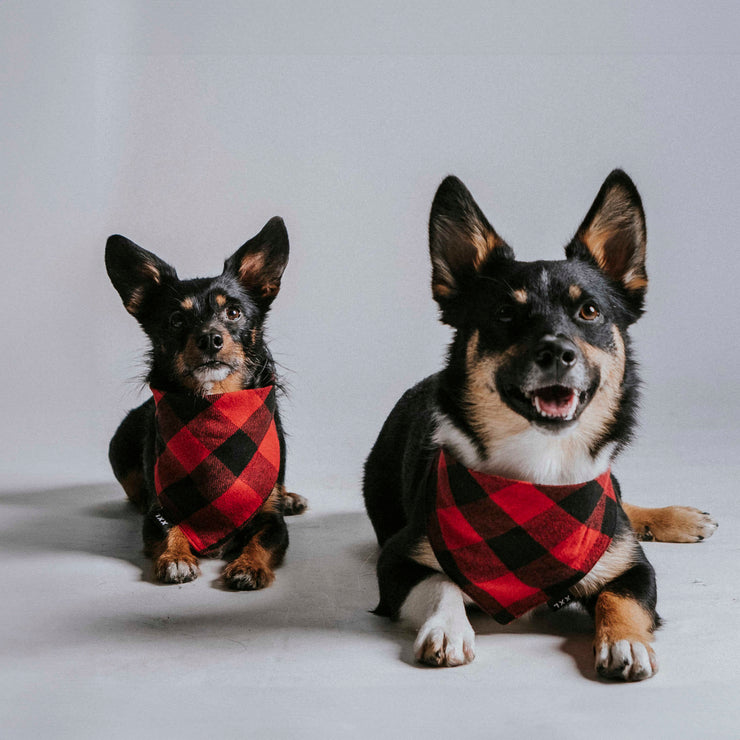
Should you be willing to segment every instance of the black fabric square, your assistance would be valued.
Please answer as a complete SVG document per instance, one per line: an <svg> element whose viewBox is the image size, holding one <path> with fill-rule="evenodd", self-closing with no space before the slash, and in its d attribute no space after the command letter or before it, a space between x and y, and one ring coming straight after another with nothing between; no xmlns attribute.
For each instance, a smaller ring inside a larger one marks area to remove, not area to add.
<svg viewBox="0 0 740 740"><path fill-rule="evenodd" d="M258 447L250 436L238 428L234 433L223 442L213 453L226 467L236 475L240 474L244 466L243 459L251 459L256 451Z"/></svg>
<svg viewBox="0 0 740 740"><path fill-rule="evenodd" d="M192 482L188 476L169 486L161 495L160 500L163 506L167 511L172 524L177 524L202 508L207 502Z"/></svg>
<svg viewBox="0 0 740 740"><path fill-rule="evenodd" d="M522 527L516 526L504 534L486 541L490 548L503 563L512 571L522 567L548 553L547 549L534 540Z"/></svg>
<svg viewBox="0 0 740 740"><path fill-rule="evenodd" d="M559 506L568 513L572 515L577 521L586 522L589 518L602 497L603 490L597 481L590 481L583 487L574 491L559 502Z"/></svg>
<svg viewBox="0 0 740 740"><path fill-rule="evenodd" d="M448 468L447 471L450 488L455 491L455 499L458 506L462 508L465 504L474 502L482 498L487 498L486 493L472 476L468 470L462 466L456 465Z"/></svg>

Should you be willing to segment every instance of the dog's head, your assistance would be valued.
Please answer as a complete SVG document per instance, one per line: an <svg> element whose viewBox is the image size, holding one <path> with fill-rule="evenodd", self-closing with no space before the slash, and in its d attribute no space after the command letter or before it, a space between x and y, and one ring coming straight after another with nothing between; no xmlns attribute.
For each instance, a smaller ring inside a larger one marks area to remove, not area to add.
<svg viewBox="0 0 740 740"><path fill-rule="evenodd" d="M458 404L465 409L469 425L485 446L531 427L563 436L576 431L590 445L596 446L612 435L625 442L631 426L637 382L628 349L627 328L641 315L647 283L645 267L645 219L638 191L625 173L615 169L604 182L585 219L566 248L565 261L516 262L513 251L495 231L463 184L455 177L445 178L434 199L430 221L433 296L441 308L442 320L456 329L446 376Z"/></svg>
<svg viewBox="0 0 740 740"><path fill-rule="evenodd" d="M107 241L105 260L109 277L121 297L126 310L136 318L151 341L149 383L164 390L186 390L202 395L243 389L264 383L271 370L271 359L263 341L263 327L266 314L279 289L289 252L288 236L282 219L276 217L270 220L258 235L248 241L226 261L221 276L180 281L172 267L155 255L119 235L111 236Z"/></svg>

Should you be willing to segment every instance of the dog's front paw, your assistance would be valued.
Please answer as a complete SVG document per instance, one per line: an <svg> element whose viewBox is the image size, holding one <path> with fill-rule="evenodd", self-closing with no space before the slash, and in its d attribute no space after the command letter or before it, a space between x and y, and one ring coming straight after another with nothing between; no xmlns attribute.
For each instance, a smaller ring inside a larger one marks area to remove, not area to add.
<svg viewBox="0 0 740 740"><path fill-rule="evenodd" d="M652 677L658 670L657 658L650 644L624 639L613 642L603 642L595 646L595 668L599 675L605 678L629 681L639 681Z"/></svg>
<svg viewBox="0 0 740 740"><path fill-rule="evenodd" d="M260 567L247 564L237 559L225 567L223 571L223 581L226 586L234 590L258 590L263 589L271 585L275 577L274 571L270 568L266 566Z"/></svg>
<svg viewBox="0 0 740 740"><path fill-rule="evenodd" d="M283 514L287 516L303 514L308 507L308 500L304 497L296 493L285 491L282 495Z"/></svg>
<svg viewBox="0 0 740 740"><path fill-rule="evenodd" d="M671 506L659 508L645 508L636 506L623 502L623 507L638 538L644 541L675 542L680 543L692 543L701 541L711 536L719 525L708 512L704 512L692 507L682 506Z"/></svg>
<svg viewBox="0 0 740 740"><path fill-rule="evenodd" d="M645 524L643 531L638 533L641 538L648 541L677 542L686 543L699 542L712 536L719 525L708 513L692 507L682 506L670 506L660 509L652 510L655 512Z"/></svg>
<svg viewBox="0 0 740 740"><path fill-rule="evenodd" d="M451 667L463 665L471 662L475 658L474 645L475 638L473 628L469 625L457 625L450 623L445 624L433 619L423 625L419 631L414 646L415 657L417 661L436 667Z"/></svg>
<svg viewBox="0 0 740 740"><path fill-rule="evenodd" d="M191 581L197 578L200 574L200 570L197 557L190 555L180 555L174 558L165 554L156 559L154 565L155 575L158 580L164 583L183 583Z"/></svg>

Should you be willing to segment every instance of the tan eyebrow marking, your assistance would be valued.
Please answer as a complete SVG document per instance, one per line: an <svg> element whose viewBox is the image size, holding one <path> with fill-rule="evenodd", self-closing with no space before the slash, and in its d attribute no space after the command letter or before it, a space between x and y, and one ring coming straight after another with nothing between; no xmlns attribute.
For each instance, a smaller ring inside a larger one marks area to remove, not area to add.
<svg viewBox="0 0 740 740"><path fill-rule="evenodd" d="M192 297L187 297L182 301L181 302L181 307L185 310L192 310L194 306L194 303Z"/></svg>
<svg viewBox="0 0 740 740"><path fill-rule="evenodd" d="M577 301L582 295L582 291L579 286L574 284L569 287L569 294L572 300Z"/></svg>
<svg viewBox="0 0 740 740"><path fill-rule="evenodd" d="M226 304L227 300L225 296L221 294L217 294L215 297L216 303L221 307L222 307Z"/></svg>
<svg viewBox="0 0 740 740"><path fill-rule="evenodd" d="M515 301L521 304L525 304L528 298L526 290L522 289L514 290L512 294Z"/></svg>

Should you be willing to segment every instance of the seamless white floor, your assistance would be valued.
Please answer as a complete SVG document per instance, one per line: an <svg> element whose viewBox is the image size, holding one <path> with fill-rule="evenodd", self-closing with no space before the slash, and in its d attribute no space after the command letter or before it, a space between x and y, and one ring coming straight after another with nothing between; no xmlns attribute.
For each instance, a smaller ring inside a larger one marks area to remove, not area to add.
<svg viewBox="0 0 740 740"><path fill-rule="evenodd" d="M738 695L740 657L738 591L738 520L725 487L736 487L740 466L662 470L642 459L626 476L663 492L648 503L692 502L711 509L722 524L713 539L698 545L645 545L659 576L659 606L666 623L655 640L661 667L657 677L638 685L599 681L593 673L588 619L577 613L543 614L503 628L476 614L477 659L468 667L440 670L413 665L410 635L403 628L368 613L376 601L374 538L360 504L360 491L304 490L313 507L304 516L290 519L291 547L273 587L257 593L231 593L219 587L219 562L205 560L201 579L181 586L155 585L140 550L139 519L114 483L1 495L0 712L3 738L203 738L414 738L418 737L523 738L739 738Z"/></svg>

